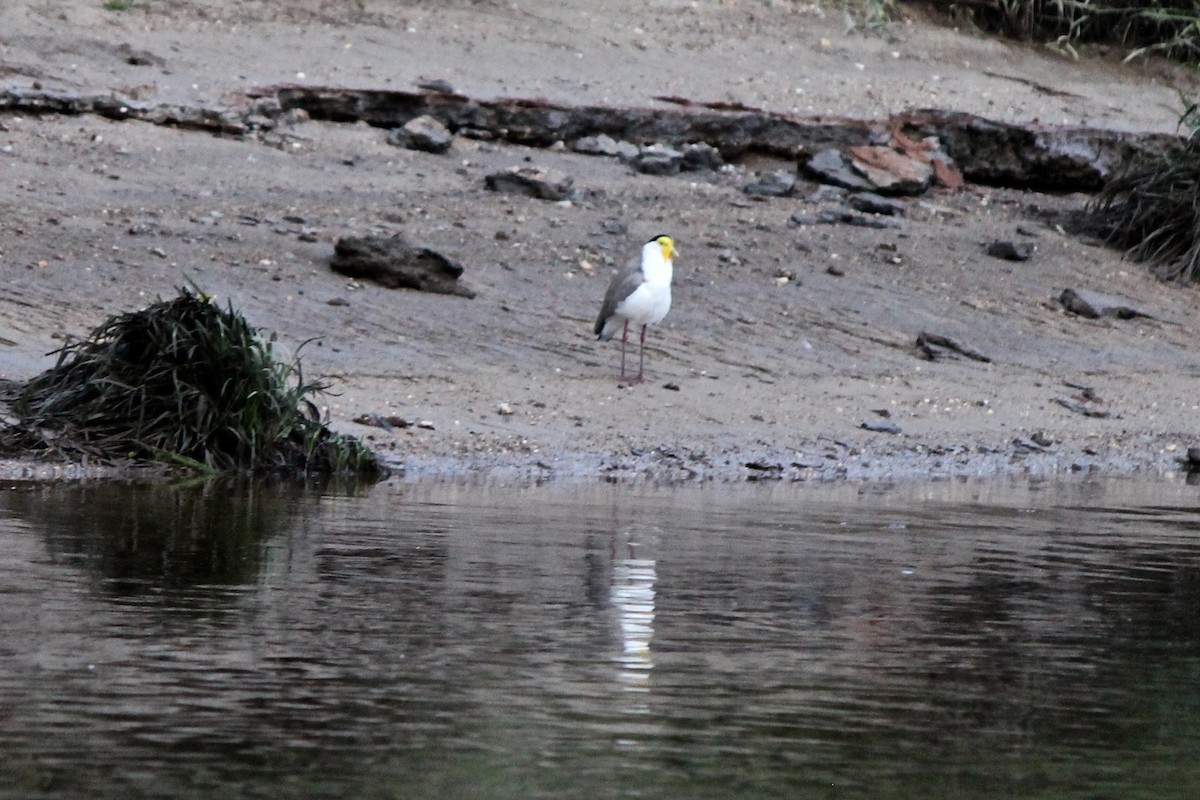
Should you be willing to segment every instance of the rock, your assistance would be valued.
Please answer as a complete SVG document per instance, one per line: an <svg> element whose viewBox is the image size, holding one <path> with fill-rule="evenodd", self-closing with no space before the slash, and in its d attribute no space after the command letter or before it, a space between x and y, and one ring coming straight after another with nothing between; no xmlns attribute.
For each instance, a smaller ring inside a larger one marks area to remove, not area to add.
<svg viewBox="0 0 1200 800"><path fill-rule="evenodd" d="M393 145L426 152L443 153L449 149L453 140L453 134L439 121L428 115L422 115L407 122L402 127L391 130L387 136L387 142Z"/></svg>
<svg viewBox="0 0 1200 800"><path fill-rule="evenodd" d="M419 80L415 85L419 88L433 92L455 96L456 92L453 86L448 80L442 79L430 79L428 80Z"/></svg>
<svg viewBox="0 0 1200 800"><path fill-rule="evenodd" d="M681 171L683 162L683 152L660 143L641 147L638 153L630 162L636 170L645 174L656 175L676 175Z"/></svg>
<svg viewBox="0 0 1200 800"><path fill-rule="evenodd" d="M621 153L618 142L606 134L600 134L595 136L589 136L578 139L572 144L571 149L579 153L590 155L617 156Z"/></svg>
<svg viewBox="0 0 1200 800"><path fill-rule="evenodd" d="M123 43L117 46L116 51L117 55L123 59L127 64L135 66L151 66L162 67L166 65L166 60L150 51L141 49L136 49L127 43Z"/></svg>
<svg viewBox="0 0 1200 800"><path fill-rule="evenodd" d="M782 197L789 196L795 191L796 177L794 173L784 170L778 170L764 174L755 181L743 187L743 192L750 196L771 197Z"/></svg>
<svg viewBox="0 0 1200 800"><path fill-rule="evenodd" d="M554 201L569 199L572 194L574 179L558 170L529 166L515 166L486 176L485 181L487 189L499 192L521 194L531 197Z"/></svg>
<svg viewBox="0 0 1200 800"><path fill-rule="evenodd" d="M887 146L856 146L849 149L851 167L865 177L877 193L893 195L914 195L924 193L931 185L934 174L933 168L927 163L911 156L903 154Z"/></svg>
<svg viewBox="0 0 1200 800"><path fill-rule="evenodd" d="M1195 446L1187 447L1186 456L1186 463L1191 470L1200 469L1200 447Z"/></svg>
<svg viewBox="0 0 1200 800"><path fill-rule="evenodd" d="M903 431L895 422L885 419L870 419L864 421L860 424L860 428L868 431L892 434L899 434Z"/></svg>
<svg viewBox="0 0 1200 800"><path fill-rule="evenodd" d="M426 247L410 243L400 234L391 237L377 236L343 237L336 242L331 268L336 272L353 278L369 280L388 288L405 288L470 297L474 297L474 292L457 282L464 270L457 262L438 252Z"/></svg>
<svg viewBox="0 0 1200 800"><path fill-rule="evenodd" d="M1016 243L1010 240L996 240L989 244L986 249L987 255L1000 259L1019 262L1028 260L1034 252L1034 244L1026 242Z"/></svg>
<svg viewBox="0 0 1200 800"><path fill-rule="evenodd" d="M990 363L990 358L958 343L949 337L925 332L921 332L918 336L915 343L916 354L921 358L931 361L950 356L962 355L969 359L986 363Z"/></svg>
<svg viewBox="0 0 1200 800"><path fill-rule="evenodd" d="M720 169L724 163L724 159L718 149L706 143L700 142L685 145L682 151L683 155L682 167L683 171L714 171Z"/></svg>
<svg viewBox="0 0 1200 800"><path fill-rule="evenodd" d="M809 212L797 211L790 216L790 223L802 225L838 224L846 224L855 226L880 229L897 229L902 227L900 221L893 218L882 217L878 215L866 215L856 212L844 207L837 207L828 209L823 209L815 214Z"/></svg>
<svg viewBox="0 0 1200 800"><path fill-rule="evenodd" d="M861 212L888 216L903 215L905 210L904 205L900 202L872 192L856 192L849 195L846 199L847 204L853 209Z"/></svg>
<svg viewBox="0 0 1200 800"><path fill-rule="evenodd" d="M1124 299L1113 296L1087 290L1067 288L1063 290L1058 299L1063 308L1069 312L1085 318L1093 318L1105 317L1119 319L1131 319L1141 317L1149 318L1152 316L1134 308Z"/></svg>
<svg viewBox="0 0 1200 800"><path fill-rule="evenodd" d="M841 203L845 201L849 193L846 188L827 184L820 184L807 199L809 202L817 204L831 202Z"/></svg>
<svg viewBox="0 0 1200 800"><path fill-rule="evenodd" d="M1111 416L1110 412L1102 410L1096 407L1094 403L1091 403L1072 398L1055 397L1053 401L1073 412L1087 417L1098 418L1107 418Z"/></svg>
<svg viewBox="0 0 1200 800"><path fill-rule="evenodd" d="M831 148L814 153L803 166L806 173L820 182L853 190L871 190L875 188L872 184L852 169L851 165L839 150Z"/></svg>

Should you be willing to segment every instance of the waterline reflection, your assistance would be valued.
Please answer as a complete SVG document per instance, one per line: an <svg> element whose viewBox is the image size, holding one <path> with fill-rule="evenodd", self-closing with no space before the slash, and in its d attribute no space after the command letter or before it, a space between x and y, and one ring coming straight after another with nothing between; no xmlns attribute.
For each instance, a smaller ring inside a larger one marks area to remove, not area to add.
<svg viewBox="0 0 1200 800"><path fill-rule="evenodd" d="M1192 488L1180 485L941 486L904 493L846 487L825 491L606 486L555 490L385 484L360 497L255 487L189 495L115 487L18 487L0 495L0 777L0 798L109 796L150 797L729 797L950 798L1190 796L1200 777L1200 522Z"/></svg>

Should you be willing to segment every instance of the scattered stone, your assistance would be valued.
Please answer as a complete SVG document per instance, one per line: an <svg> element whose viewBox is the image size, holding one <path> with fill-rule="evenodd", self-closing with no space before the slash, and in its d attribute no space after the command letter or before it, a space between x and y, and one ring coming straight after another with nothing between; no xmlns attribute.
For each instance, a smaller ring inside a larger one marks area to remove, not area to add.
<svg viewBox="0 0 1200 800"><path fill-rule="evenodd" d="M905 207L900 201L885 197L872 192L856 192L851 194L845 199L851 209L861 212L888 216L901 215L905 214Z"/></svg>
<svg viewBox="0 0 1200 800"><path fill-rule="evenodd" d="M602 228L605 233L616 236L622 236L628 233L628 226L623 222L619 220L608 220L602 223Z"/></svg>
<svg viewBox="0 0 1200 800"><path fill-rule="evenodd" d="M840 150L832 148L814 153L802 167L810 176L822 183L853 190L868 191L875 188L871 183L854 170Z"/></svg>
<svg viewBox="0 0 1200 800"><path fill-rule="evenodd" d="M932 184L934 173L933 169L928 163L885 146L858 146L849 149L851 167L865 178L878 193L892 195L915 195L924 193Z"/></svg>
<svg viewBox="0 0 1200 800"><path fill-rule="evenodd" d="M154 66L161 67L166 66L166 60L150 51L141 49L134 49L129 43L123 43L117 46L116 51L117 55L123 59L126 64L137 66Z"/></svg>
<svg viewBox="0 0 1200 800"><path fill-rule="evenodd" d="M450 95L454 95L458 93L448 80L440 79L421 80L415 83L418 88L433 92Z"/></svg>
<svg viewBox="0 0 1200 800"><path fill-rule="evenodd" d="M1016 437L1012 440L1012 444L1019 450L1027 450L1037 452L1042 452L1046 450L1045 446L1030 438L1022 437Z"/></svg>
<svg viewBox="0 0 1200 800"><path fill-rule="evenodd" d="M440 121L429 115L422 115L410 120L401 127L388 131L387 142L393 145L410 149L435 153L444 153L450 148L453 141L453 135Z"/></svg>
<svg viewBox="0 0 1200 800"><path fill-rule="evenodd" d="M663 385L663 389L677 392L681 390L680 386L676 383L672 382L668 382Z"/></svg>
<svg viewBox="0 0 1200 800"><path fill-rule="evenodd" d="M1153 318L1148 314L1140 311L1130 305L1124 299L1117 297L1087 290L1067 288L1060 295L1058 300L1065 310L1079 316L1092 319L1102 317L1126 320L1136 318Z"/></svg>
<svg viewBox="0 0 1200 800"><path fill-rule="evenodd" d="M841 277L845 275L844 269L839 266L834 264L829 264L826 268L825 272L830 275L836 277Z"/></svg>
<svg viewBox="0 0 1200 800"><path fill-rule="evenodd" d="M1054 444L1054 441L1043 431L1037 431L1031 435L1030 439L1043 448L1048 448Z"/></svg>
<svg viewBox="0 0 1200 800"><path fill-rule="evenodd" d="M996 240L989 244L986 249L987 255L1000 259L1019 262L1028 260L1034 252L1034 244L1027 242L1016 243L1010 240Z"/></svg>
<svg viewBox="0 0 1200 800"><path fill-rule="evenodd" d="M382 428L388 431L413 427L415 423L394 415L383 416L376 413L366 413L353 418L352 421L358 424L374 427Z"/></svg>
<svg viewBox="0 0 1200 800"><path fill-rule="evenodd" d="M796 183L796 177L793 172L785 170L776 170L762 175L755 181L744 186L743 191L746 195L764 197L783 197L790 196L794 191Z"/></svg>
<svg viewBox="0 0 1200 800"><path fill-rule="evenodd" d="M706 143L699 142L686 144L682 149L683 159L681 166L683 171L717 171L724 165L723 157L718 149Z"/></svg>
<svg viewBox="0 0 1200 800"><path fill-rule="evenodd" d="M915 343L916 356L925 360L932 361L947 357L963 356L969 359L990 364L991 358L960 344L949 337L925 332L921 332L918 336Z"/></svg>
<svg viewBox="0 0 1200 800"><path fill-rule="evenodd" d="M326 301L328 306L335 307L347 307L350 305L349 301L344 298L338 297L333 297Z"/></svg>
<svg viewBox="0 0 1200 800"><path fill-rule="evenodd" d="M871 432L875 432L893 434L900 434L903 430L894 422L887 419L869 419L864 421L860 424L860 428Z"/></svg>
<svg viewBox="0 0 1200 800"><path fill-rule="evenodd" d="M369 280L388 288L408 288L439 293L451 294L471 298L476 293L457 282L464 270L457 262L438 252L426 247L410 243L400 234L391 237L377 236L343 237L337 241L331 267L334 271L352 278Z"/></svg>
<svg viewBox="0 0 1200 800"><path fill-rule="evenodd" d="M540 199L555 201L569 199L572 193L574 179L558 170L529 166L515 166L489 175L485 179L486 187L490 190L499 192L520 194Z"/></svg>
<svg viewBox="0 0 1200 800"><path fill-rule="evenodd" d="M513 414L514 412L510 404L506 402L502 402L498 404L497 413L502 416L508 416Z"/></svg>
<svg viewBox="0 0 1200 800"><path fill-rule="evenodd" d="M620 155L621 150L618 142L606 134L598 134L600 135L583 137L575 141L572 146L572 150L579 153L589 155L616 156Z"/></svg>
<svg viewBox="0 0 1200 800"><path fill-rule="evenodd" d="M1200 447L1193 446L1187 448L1185 462L1189 469L1194 471L1195 470L1200 469Z"/></svg>
<svg viewBox="0 0 1200 800"><path fill-rule="evenodd" d="M1107 418L1111 416L1110 412L1097 408L1095 403L1090 403L1074 398L1055 397L1054 402L1075 413L1081 414L1087 417L1098 418Z"/></svg>
<svg viewBox="0 0 1200 800"><path fill-rule="evenodd" d="M676 175L682 170L683 158L683 152L660 143L656 143L641 147L638 153L630 162L634 169L645 174L656 175Z"/></svg>
<svg viewBox="0 0 1200 800"><path fill-rule="evenodd" d="M849 193L848 190L842 187L825 184L820 184L807 198L810 203L844 203Z"/></svg>
<svg viewBox="0 0 1200 800"><path fill-rule="evenodd" d="M843 207L824 209L815 214L809 212L797 211L791 215L790 220L793 224L804 225L839 224L846 224L855 226L880 229L897 229L902 227L900 221L893 218L883 217L876 215L865 215Z"/></svg>

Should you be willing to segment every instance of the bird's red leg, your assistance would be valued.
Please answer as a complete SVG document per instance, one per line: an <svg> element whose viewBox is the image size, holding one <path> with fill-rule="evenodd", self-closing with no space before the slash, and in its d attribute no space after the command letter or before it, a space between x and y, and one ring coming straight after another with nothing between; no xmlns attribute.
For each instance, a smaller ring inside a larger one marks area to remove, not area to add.
<svg viewBox="0 0 1200 800"><path fill-rule="evenodd" d="M644 378L643 372L644 368L644 346L646 335L646 330L647 326L643 325L641 328L640 341L639 368L638 381L641 382Z"/></svg>
<svg viewBox="0 0 1200 800"><path fill-rule="evenodd" d="M628 328L628 320L625 320L623 327L622 342L621 361L620 380L625 380L625 372L626 368L625 363L625 356Z"/></svg>

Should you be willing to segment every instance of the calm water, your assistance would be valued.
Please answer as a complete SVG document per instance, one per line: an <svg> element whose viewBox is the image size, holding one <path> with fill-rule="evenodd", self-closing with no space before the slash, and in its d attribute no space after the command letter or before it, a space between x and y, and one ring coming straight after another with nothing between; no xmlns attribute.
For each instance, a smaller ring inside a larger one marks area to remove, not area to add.
<svg viewBox="0 0 1200 800"><path fill-rule="evenodd" d="M1167 481L903 487L478 488L385 484L352 496L263 486L168 488L0 486L0 798L415 798L1194 798L1200 775L1200 488Z"/></svg>

